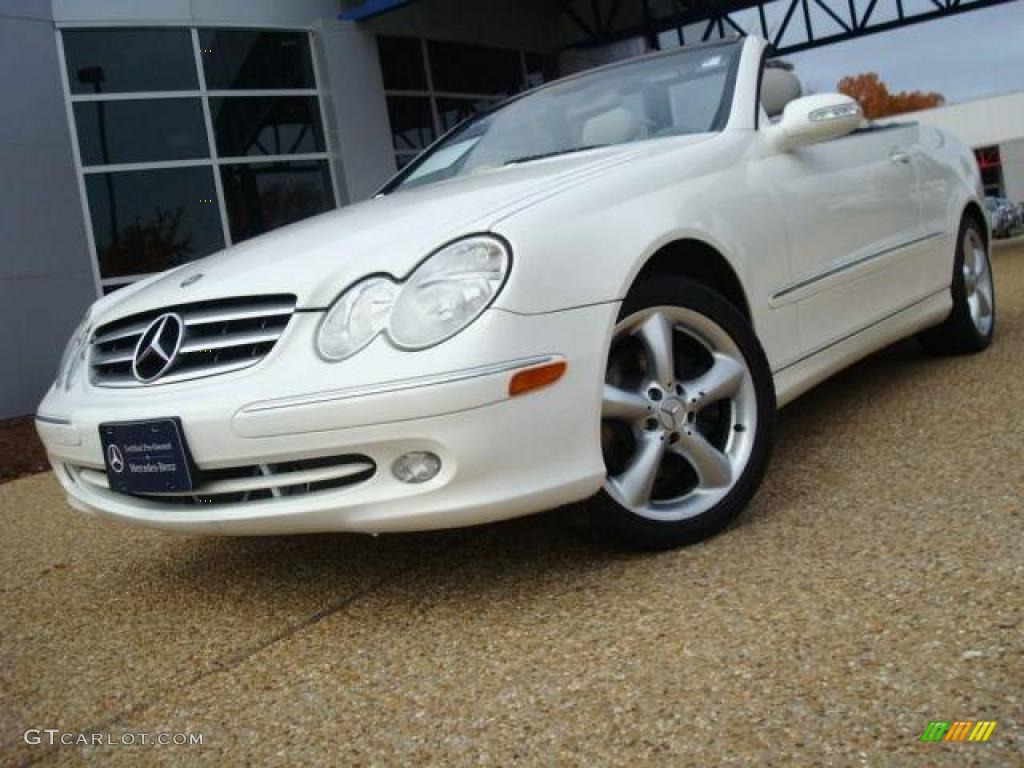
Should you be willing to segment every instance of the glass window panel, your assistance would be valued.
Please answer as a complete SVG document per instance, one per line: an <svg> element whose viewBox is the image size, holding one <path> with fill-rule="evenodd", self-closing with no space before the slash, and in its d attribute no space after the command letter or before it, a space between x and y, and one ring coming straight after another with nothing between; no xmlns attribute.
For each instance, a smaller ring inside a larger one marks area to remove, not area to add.
<svg viewBox="0 0 1024 768"><path fill-rule="evenodd" d="M430 100L426 97L391 96L387 98L387 103L394 148L398 150L417 150L428 146L435 138Z"/></svg>
<svg viewBox="0 0 1024 768"><path fill-rule="evenodd" d="M110 93L199 89L190 32L186 29L75 29L62 32L71 92L75 94Z"/></svg>
<svg viewBox="0 0 1024 768"><path fill-rule="evenodd" d="M324 161L288 161L286 162L233 164L221 167L222 181L233 242L238 242L335 207L328 163Z"/></svg>
<svg viewBox="0 0 1024 768"><path fill-rule="evenodd" d="M520 89L522 81L522 67L518 51L455 43L429 41L428 47L433 84L435 91L442 91L481 94L510 95Z"/></svg>
<svg viewBox="0 0 1024 768"><path fill-rule="evenodd" d="M210 104L219 157L232 157L320 152L325 151L325 146L319 107L316 96L290 96L286 97L233 97L211 98Z"/></svg>
<svg viewBox="0 0 1024 768"><path fill-rule="evenodd" d="M74 113L83 166L203 158L209 156L209 149L200 99L176 99L79 102L74 103Z"/></svg>
<svg viewBox="0 0 1024 768"><path fill-rule="evenodd" d="M437 105L441 120L443 130L448 130L467 118L479 113L485 111L496 103L496 101L447 98L437 98Z"/></svg>
<svg viewBox="0 0 1024 768"><path fill-rule="evenodd" d="M396 166L397 170L400 170L417 157L417 154L408 154L400 153L396 155Z"/></svg>
<svg viewBox="0 0 1024 768"><path fill-rule="evenodd" d="M224 247L219 210L216 200L212 167L194 167L95 174L86 174L85 179L90 214L102 276L106 278L160 271L208 255Z"/></svg>
<svg viewBox="0 0 1024 768"><path fill-rule="evenodd" d="M377 42L384 87L388 89L405 90L427 90L427 82L420 39L396 37L380 37Z"/></svg>
<svg viewBox="0 0 1024 768"><path fill-rule="evenodd" d="M210 90L293 88L315 88L308 33L295 31L273 31L206 29L199 32L202 57L207 86Z"/></svg>
<svg viewBox="0 0 1024 768"><path fill-rule="evenodd" d="M540 54L526 53L525 58L527 77L526 87L533 87L558 78L557 57Z"/></svg>

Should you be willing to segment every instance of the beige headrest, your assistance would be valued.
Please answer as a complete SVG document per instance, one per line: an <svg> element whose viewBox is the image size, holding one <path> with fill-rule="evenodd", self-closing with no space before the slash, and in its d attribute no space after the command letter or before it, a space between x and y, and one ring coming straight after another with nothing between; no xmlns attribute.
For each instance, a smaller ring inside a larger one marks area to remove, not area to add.
<svg viewBox="0 0 1024 768"><path fill-rule="evenodd" d="M587 145L610 145L624 143L637 138L640 132L640 122L635 114L621 107L617 107L589 119L584 125L582 133L582 144Z"/></svg>
<svg viewBox="0 0 1024 768"><path fill-rule="evenodd" d="M791 72L784 69L770 67L765 69L762 80L761 101L763 106L770 118L781 114L789 102L802 96L802 87L798 78Z"/></svg>

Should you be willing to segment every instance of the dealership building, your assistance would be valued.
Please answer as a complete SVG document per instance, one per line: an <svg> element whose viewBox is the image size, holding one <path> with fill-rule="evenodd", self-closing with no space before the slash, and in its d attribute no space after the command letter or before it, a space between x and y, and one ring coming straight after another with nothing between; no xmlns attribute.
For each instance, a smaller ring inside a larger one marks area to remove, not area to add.
<svg viewBox="0 0 1024 768"><path fill-rule="evenodd" d="M990 98L944 106L925 111L900 115L899 120L917 120L950 130L973 148L980 168L987 195L1007 198L1017 201L1024 201L1024 91Z"/></svg>
<svg viewBox="0 0 1024 768"><path fill-rule="evenodd" d="M305 217L368 198L392 174L448 128L505 97L565 73L651 49L685 44L704 23L684 15L669 23L656 16L682 4L670 0L585 2L546 0L4 0L0 5L0 96L5 118L0 125L0 355L0 418L31 413L53 376L64 342L90 302L146 275L204 256ZM978 150L991 190L1024 200L1024 93L921 113L959 132ZM712 38L733 32L719 20L699 37Z"/></svg>

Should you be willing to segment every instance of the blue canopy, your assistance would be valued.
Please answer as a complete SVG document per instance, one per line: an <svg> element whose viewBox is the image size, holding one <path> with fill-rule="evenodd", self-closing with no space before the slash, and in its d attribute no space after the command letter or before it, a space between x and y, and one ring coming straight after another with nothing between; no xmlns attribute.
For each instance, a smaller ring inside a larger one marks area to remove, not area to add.
<svg viewBox="0 0 1024 768"><path fill-rule="evenodd" d="M362 4L341 13L338 18L342 20L355 21L361 21L396 9L407 4L411 0L363 0Z"/></svg>

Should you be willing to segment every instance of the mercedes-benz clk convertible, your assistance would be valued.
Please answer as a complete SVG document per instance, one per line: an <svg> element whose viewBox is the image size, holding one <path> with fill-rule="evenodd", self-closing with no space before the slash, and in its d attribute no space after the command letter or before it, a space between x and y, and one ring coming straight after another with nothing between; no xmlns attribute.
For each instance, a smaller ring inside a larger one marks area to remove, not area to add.
<svg viewBox="0 0 1024 768"><path fill-rule="evenodd" d="M585 500L593 518L626 545L655 549L699 540L725 527L754 495L766 470L776 409L855 360L910 334L936 353L974 353L990 344L996 315L982 187L973 154L947 132L911 122L867 123L857 102L837 93L805 96L791 64L770 59L765 41L752 37L651 55L585 72L534 89L456 127L395 176L373 199L309 219L142 281L95 302L72 337L53 385L38 409L37 427L72 507L125 522L198 534L278 534L325 531L388 532L475 525Z"/></svg>

